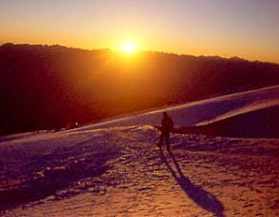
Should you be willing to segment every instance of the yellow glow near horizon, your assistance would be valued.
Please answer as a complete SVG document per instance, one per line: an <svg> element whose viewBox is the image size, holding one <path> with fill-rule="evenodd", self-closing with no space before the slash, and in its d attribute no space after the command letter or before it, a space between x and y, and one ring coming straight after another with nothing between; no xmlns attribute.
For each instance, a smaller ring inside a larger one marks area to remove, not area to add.
<svg viewBox="0 0 279 217"><path fill-rule="evenodd" d="M120 50L125 53L128 54L135 53L133 52L137 51L137 47L135 43L132 41L127 41L125 42L121 45Z"/></svg>

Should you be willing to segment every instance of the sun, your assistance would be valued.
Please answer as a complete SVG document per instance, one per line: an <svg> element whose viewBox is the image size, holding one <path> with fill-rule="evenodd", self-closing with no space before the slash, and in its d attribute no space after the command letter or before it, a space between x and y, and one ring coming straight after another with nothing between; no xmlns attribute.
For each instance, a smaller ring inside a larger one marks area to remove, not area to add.
<svg viewBox="0 0 279 217"><path fill-rule="evenodd" d="M137 52L137 47L135 43L132 41L128 41L124 42L121 46L120 49L123 53L130 54L135 52L136 50Z"/></svg>

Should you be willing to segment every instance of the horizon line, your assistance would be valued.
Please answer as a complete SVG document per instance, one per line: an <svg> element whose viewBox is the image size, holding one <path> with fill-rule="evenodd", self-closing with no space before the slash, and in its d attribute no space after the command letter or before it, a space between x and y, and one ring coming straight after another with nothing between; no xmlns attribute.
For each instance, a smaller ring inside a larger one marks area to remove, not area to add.
<svg viewBox="0 0 279 217"><path fill-rule="evenodd" d="M241 61L254 62L273 64L279 65L279 61L277 62L268 61L256 59L252 60L250 60L240 56L232 56L212 55L207 55L203 54L197 55L184 53L167 51L161 50L151 50L139 49L135 52L139 53L140 52L144 52L159 53L172 55L183 56L189 56L197 58L203 58L201 57L210 58L218 58L222 59L229 60L237 59ZM19 43L9 42L5 42L1 44L0 43L0 48L1 46L10 44L13 45L20 45L39 46L50 46L48 47L54 46L58 46L70 49L74 49L88 51L104 51L106 50L112 52L119 52L119 50L117 49L113 49L108 47L102 48L94 48L92 49L79 47L63 45L56 43L58 44L49 44L45 43L40 44L36 43Z"/></svg>

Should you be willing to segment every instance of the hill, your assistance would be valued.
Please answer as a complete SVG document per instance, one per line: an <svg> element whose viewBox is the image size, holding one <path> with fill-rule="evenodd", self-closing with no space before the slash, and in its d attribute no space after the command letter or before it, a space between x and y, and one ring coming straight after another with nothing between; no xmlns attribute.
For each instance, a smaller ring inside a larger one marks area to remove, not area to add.
<svg viewBox="0 0 279 217"><path fill-rule="evenodd" d="M161 109L155 109L155 110L121 118L117 118L78 128L78 131L124 126L130 126L151 125L157 127L161 124L162 112L167 112L172 118L174 120L176 133L197 134L203 134L215 136L245 137L256 138L279 138L278 114L279 98L279 85L266 87L253 90L219 96L179 105L166 107Z"/></svg>
<svg viewBox="0 0 279 217"><path fill-rule="evenodd" d="M210 96L257 88L279 83L279 66L275 64L258 62L250 62L236 58L230 59L215 57L200 57L152 52L141 52L134 58L128 58L118 53L107 50L97 50L91 51L64 47L60 46L24 45L5 44L0 47L0 135L16 132L41 129L51 129L64 127L68 123L76 122L83 123L98 121L102 119L161 106L186 102Z"/></svg>

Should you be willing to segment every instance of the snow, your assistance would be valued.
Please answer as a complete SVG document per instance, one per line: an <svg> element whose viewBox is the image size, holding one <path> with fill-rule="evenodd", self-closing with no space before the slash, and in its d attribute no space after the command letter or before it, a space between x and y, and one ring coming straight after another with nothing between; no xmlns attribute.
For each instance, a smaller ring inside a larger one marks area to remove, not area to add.
<svg viewBox="0 0 279 217"><path fill-rule="evenodd" d="M160 123L162 112L167 112L173 119L177 126L183 126L204 125L228 118L233 116L277 105L279 105L279 85L268 87L255 90L248 91L226 95L199 101L156 110L133 116L102 122L79 128L78 131L83 130L102 128L106 127L144 125L160 125Z"/></svg>
<svg viewBox="0 0 279 217"><path fill-rule="evenodd" d="M277 104L279 85L252 91L228 95L151 112L135 116L87 126L67 131L52 133L44 131L36 133L19 134L0 138L0 216L167 216L279 216L279 188L278 169L279 139L237 138L216 137L196 134L173 134L171 138L171 152L167 152L164 146L161 151L155 147L159 139L159 132L151 126L159 123L162 111L168 111L177 125L195 125L214 121Z"/></svg>

